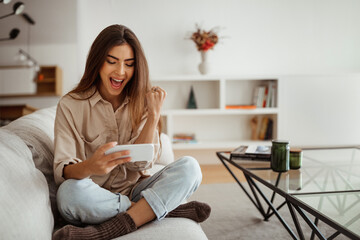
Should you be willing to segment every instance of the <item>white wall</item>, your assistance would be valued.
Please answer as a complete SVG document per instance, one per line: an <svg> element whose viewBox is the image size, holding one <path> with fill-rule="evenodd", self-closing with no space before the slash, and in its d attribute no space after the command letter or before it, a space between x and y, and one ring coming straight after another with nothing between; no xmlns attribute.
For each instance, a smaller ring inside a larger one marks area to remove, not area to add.
<svg viewBox="0 0 360 240"><path fill-rule="evenodd" d="M79 58L80 64L84 64L84 59L92 41L103 28L114 23L123 24L129 27L136 33L143 44L149 61L151 74L155 75L172 74L197 73L197 65L200 61L200 54L196 51L194 43L185 39L195 28L195 23L203 23L204 28L209 29L215 26L219 26L223 28L218 34L223 38L211 53L214 72L223 73L246 74L282 74L358 72L360 68L360 49L357 45L360 41L360 15L358 11L360 7L360 1L356 0L305 0L301 1L289 0L185 0L181 1L167 0L153 0L149 1L135 0L131 1L117 0L78 0L78 7L79 18L78 37L80 54Z"/></svg>
<svg viewBox="0 0 360 240"><path fill-rule="evenodd" d="M17 46L22 44L25 45L29 44L30 47L34 45L53 44L67 44L76 42L76 21L77 5L75 0L21 0L24 5L24 13L28 15L35 21L34 25L30 24L20 15L13 15L0 20L0 38L8 36L11 29L17 28L21 31L15 40L0 42L0 46ZM3 16L12 12L14 4L19 1L13 1L7 4L0 3L0 16Z"/></svg>
<svg viewBox="0 0 360 240"><path fill-rule="evenodd" d="M360 145L360 97L359 93L360 87L360 74L332 74L330 75L298 75L284 76L281 82L280 97L280 107L281 111L280 120L280 136L285 139L289 139L292 145L311 145L315 146L324 145Z"/></svg>

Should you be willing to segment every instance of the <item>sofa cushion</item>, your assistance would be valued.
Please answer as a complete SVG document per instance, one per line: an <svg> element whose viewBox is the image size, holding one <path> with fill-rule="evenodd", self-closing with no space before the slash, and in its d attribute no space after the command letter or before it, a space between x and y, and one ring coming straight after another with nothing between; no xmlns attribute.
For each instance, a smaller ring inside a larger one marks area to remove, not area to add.
<svg viewBox="0 0 360 240"><path fill-rule="evenodd" d="M9 130L17 135L24 141L31 151L33 156L33 160L35 165L45 176L49 184L54 184L53 175L54 144L54 124L56 112L56 106L39 110L34 113L24 116L12 122L6 126L4 128Z"/></svg>
<svg viewBox="0 0 360 240"><path fill-rule="evenodd" d="M196 240L202 240L208 239L199 224L189 219L183 218L166 218L160 221L155 220L143 226L136 231L115 239L118 240L154 240L152 239L161 240L177 239Z"/></svg>
<svg viewBox="0 0 360 240"><path fill-rule="evenodd" d="M56 197L57 187L54 180L53 171L54 147L54 124L56 113L56 106L41 109L31 114L22 117L12 122L3 128L8 130L20 137L25 143L32 153L32 158L35 165L44 175L48 183L50 200L51 200L51 205L55 219L60 218L56 203Z"/></svg>
<svg viewBox="0 0 360 240"><path fill-rule="evenodd" d="M34 165L31 152L23 141L17 136L4 128L0 128L0 190L1 194L0 201L0 239L51 239L54 223L49 200L49 194L47 182L44 176Z"/></svg>

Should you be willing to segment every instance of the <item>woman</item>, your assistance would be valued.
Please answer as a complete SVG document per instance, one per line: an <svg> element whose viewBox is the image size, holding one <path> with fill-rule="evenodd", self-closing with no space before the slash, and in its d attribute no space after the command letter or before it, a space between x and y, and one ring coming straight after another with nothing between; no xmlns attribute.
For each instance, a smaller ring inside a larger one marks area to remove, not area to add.
<svg viewBox="0 0 360 240"><path fill-rule="evenodd" d="M78 86L59 101L55 123L55 145L54 176L57 184L61 184L57 193L58 208L62 216L73 225L68 225L55 232L54 239L111 239L134 231L144 224L155 219L161 220L165 217L185 217L201 222L208 218L211 209L207 204L194 201L179 205L194 192L201 183L201 170L196 160L190 157L184 157L167 166L152 176L147 175L146 171L160 155L160 142L159 138L160 112L166 93L162 88L150 86L147 62L138 39L130 29L120 25L113 25L104 29L93 42L87 60L84 74ZM154 159L149 162L130 162L130 157L122 158L130 153L127 150L105 155L106 151L118 144L141 144L152 143L157 146ZM84 228L78 225L90 225Z"/></svg>

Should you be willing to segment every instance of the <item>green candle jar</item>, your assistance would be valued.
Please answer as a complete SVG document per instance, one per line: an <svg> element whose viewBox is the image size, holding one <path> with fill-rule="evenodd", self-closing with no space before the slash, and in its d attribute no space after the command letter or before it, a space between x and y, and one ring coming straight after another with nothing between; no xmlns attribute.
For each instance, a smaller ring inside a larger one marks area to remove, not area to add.
<svg viewBox="0 0 360 240"><path fill-rule="evenodd" d="M302 161L302 149L298 148L291 148L290 151L290 169L299 169L301 167Z"/></svg>
<svg viewBox="0 0 360 240"><path fill-rule="evenodd" d="M289 152L290 148L289 145L289 141L283 140L273 140L272 142L271 155L271 167L273 171L278 172L285 172L289 170Z"/></svg>

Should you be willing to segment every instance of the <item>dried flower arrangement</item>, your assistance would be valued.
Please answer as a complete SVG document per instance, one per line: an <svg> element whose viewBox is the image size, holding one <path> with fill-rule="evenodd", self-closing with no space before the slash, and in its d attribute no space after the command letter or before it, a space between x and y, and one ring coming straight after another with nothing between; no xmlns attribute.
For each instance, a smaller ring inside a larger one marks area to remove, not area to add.
<svg viewBox="0 0 360 240"><path fill-rule="evenodd" d="M213 48L218 42L219 38L216 32L215 28L214 28L209 31L208 31L201 29L197 24L196 27L196 32L193 32L190 38L190 39L194 41L199 52L200 51L208 51L209 49L213 49Z"/></svg>

